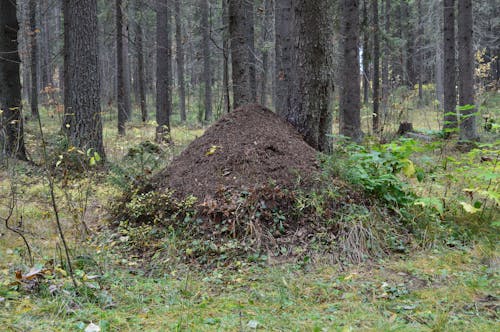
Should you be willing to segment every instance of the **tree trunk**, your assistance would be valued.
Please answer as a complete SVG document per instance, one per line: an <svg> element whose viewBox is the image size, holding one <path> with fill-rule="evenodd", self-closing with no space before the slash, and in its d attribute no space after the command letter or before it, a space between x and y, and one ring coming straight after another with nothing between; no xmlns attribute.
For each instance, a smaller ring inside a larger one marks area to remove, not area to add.
<svg viewBox="0 0 500 332"><path fill-rule="evenodd" d="M250 62L248 48L248 35L247 30L249 26L246 22L247 18L246 19L248 5L246 0L233 0L229 2L229 26L231 41L232 74L233 82L233 103L235 108L254 101L250 81Z"/></svg>
<svg viewBox="0 0 500 332"><path fill-rule="evenodd" d="M444 127L445 135L448 136L451 131L456 130L458 126L456 112L457 97L456 90L456 66L455 33L455 0L444 0L443 5L444 24L443 35L444 68L444 87Z"/></svg>
<svg viewBox="0 0 500 332"><path fill-rule="evenodd" d="M275 108L277 113L285 117L291 108L291 89L294 78L292 69L293 49L293 21L292 23L293 13L292 0L275 0L275 67L275 87L276 91Z"/></svg>
<svg viewBox="0 0 500 332"><path fill-rule="evenodd" d="M476 120L474 102L474 59L472 39L473 35L473 25L472 4L472 0L460 0L458 3L458 50L459 72L459 83L458 87L459 91L460 123L460 140L465 141L474 141L479 139L476 127Z"/></svg>
<svg viewBox="0 0 500 332"><path fill-rule="evenodd" d="M363 33L363 57L362 61L363 71L363 102L366 106L369 102L370 77L369 69L370 59L369 36L369 31L368 8L368 4L367 0L363 0L363 25L362 29Z"/></svg>
<svg viewBox="0 0 500 332"><path fill-rule="evenodd" d="M209 5L208 0L201 0L201 19L202 41L203 65L203 77L205 93L204 94L204 106L205 110L204 119L207 123L211 121L212 117L212 90L211 86L212 80L211 72L210 49L210 40L209 9Z"/></svg>
<svg viewBox="0 0 500 332"><path fill-rule="evenodd" d="M27 160L24 139L22 110L21 95L20 68L20 61L17 38L18 38L19 25L17 20L16 5L14 1L6 0L0 1L0 50L2 50L2 55L0 58L0 108L3 111L1 115L0 138L0 155L4 155L22 160Z"/></svg>
<svg viewBox="0 0 500 332"><path fill-rule="evenodd" d="M40 31L37 27L36 15L37 9L37 0L29 0L29 10L30 32L29 30L30 37L30 41L31 55L30 59L31 85L30 98L31 112L31 116L36 119L39 115L38 102L38 49L37 37Z"/></svg>
<svg viewBox="0 0 500 332"><path fill-rule="evenodd" d="M128 54L126 54L125 39L124 33L125 29L124 25L123 6L122 0L116 0L115 4L116 18L116 37L117 75L117 97L118 119L118 131L119 135L125 135L125 124L128 119L130 112L130 83L127 77Z"/></svg>
<svg viewBox="0 0 500 332"><path fill-rule="evenodd" d="M380 66L380 52L379 29L378 0L372 0L372 11L373 17L372 21L373 29L373 124L372 124L374 134L379 134L380 113L379 110L380 96L379 98L380 86L379 78Z"/></svg>
<svg viewBox="0 0 500 332"><path fill-rule="evenodd" d="M254 0L245 0L243 5L244 5L245 16L246 32L246 45L248 54L249 76L252 102L257 102L257 89L256 66L256 61L257 63L255 48L255 29Z"/></svg>
<svg viewBox="0 0 500 332"><path fill-rule="evenodd" d="M382 63L382 107L385 120L385 118L387 111L387 107L389 91L389 60L391 52L390 47L390 27L391 23L390 19L391 15L391 0L385 0L385 16L384 39L384 45Z"/></svg>
<svg viewBox="0 0 500 332"><path fill-rule="evenodd" d="M146 122L148 117L146 89L145 82L145 77L144 44L144 40L143 23L144 25L143 12L144 8L143 4L143 0L136 0L137 18L138 22L136 23L135 36L135 44L137 52L137 79L138 91L141 113L141 118L142 122Z"/></svg>
<svg viewBox="0 0 500 332"><path fill-rule="evenodd" d="M343 0L341 4L342 8L342 19L341 28L343 59L341 70L340 103L339 107L340 127L340 134L349 137L354 141L358 142L362 140L360 107L360 86L359 49L358 45L359 39L359 0Z"/></svg>
<svg viewBox="0 0 500 332"><path fill-rule="evenodd" d="M172 109L172 57L171 50L170 27L170 22L169 0L158 0L157 13L157 49L156 80L156 119L158 126L156 132L156 141L160 141L171 142L170 131L170 117Z"/></svg>
<svg viewBox="0 0 500 332"><path fill-rule="evenodd" d="M100 85L98 63L98 45L97 36L98 32L97 19L97 0L64 0L63 4L64 20L64 85L64 95L65 113L63 125L67 132L70 144L85 151L91 148L100 154L101 158L105 158L104 146L102 136L103 131L101 118Z"/></svg>
<svg viewBox="0 0 500 332"><path fill-rule="evenodd" d="M229 86L229 52L230 54L229 45L229 28L228 5L228 0L222 0L222 14L223 34L222 38L223 42L223 88L224 108L228 114L231 109L230 95Z"/></svg>
<svg viewBox="0 0 500 332"><path fill-rule="evenodd" d="M296 53L294 57L293 69L296 73L297 80L293 83L291 110L286 114L286 119L303 135L306 142L315 149L326 152L330 150L330 141L327 135L331 133L332 117L330 109L332 87L331 70L332 59L330 50L331 22L329 0L306 1L294 0L295 15L293 17L293 26L297 29L295 35Z"/></svg>
<svg viewBox="0 0 500 332"><path fill-rule="evenodd" d="M180 114L181 122L186 122L187 118L186 111L186 93L185 88L184 65L184 48L182 36L182 21L181 8L180 4L181 0L175 0L175 23L176 52L177 74L178 83L179 103Z"/></svg>
<svg viewBox="0 0 500 332"><path fill-rule="evenodd" d="M417 44L417 56L418 68L417 72L418 82L418 101L420 106L422 106L423 100L423 71L424 51L423 47L424 43L423 41L424 37L424 32L422 6L422 0L417 0L418 29Z"/></svg>
<svg viewBox="0 0 500 332"><path fill-rule="evenodd" d="M273 5L271 0L265 0L264 9L264 21L262 26L263 44L264 42L262 53L262 70L261 83L260 100L260 104L265 106L267 102L268 88L269 54L269 50L268 46L271 42L272 12Z"/></svg>

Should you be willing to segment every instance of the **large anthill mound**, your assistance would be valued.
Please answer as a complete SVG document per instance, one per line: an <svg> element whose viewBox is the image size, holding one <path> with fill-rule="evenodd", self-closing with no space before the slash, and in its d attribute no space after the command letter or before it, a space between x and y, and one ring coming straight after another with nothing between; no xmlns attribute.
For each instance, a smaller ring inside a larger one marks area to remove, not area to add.
<svg viewBox="0 0 500 332"><path fill-rule="evenodd" d="M353 262L380 250L377 233L371 225L381 218L375 218L372 202L359 190L354 189L320 167L317 152L308 145L293 127L266 108L256 105L248 105L226 115L207 130L205 134L194 141L165 169L158 174L148 183L125 193L124 198L113 206L114 221L120 236L146 256L166 248L175 248L174 257L210 264L236 257L293 257L301 259L313 252L328 253L333 257ZM172 238L172 233L177 242L172 246L165 242ZM383 215L385 225L389 225L387 215Z"/></svg>
<svg viewBox="0 0 500 332"><path fill-rule="evenodd" d="M156 178L161 188L168 188L175 191L175 196L179 198L192 195L203 201L214 198L220 190L250 190L272 183L282 188L292 189L301 179L303 184L310 182L310 178L318 169L316 161L317 154L315 150L309 146L292 126L269 110L259 105L248 105L226 115L207 130L205 134L194 141L162 172Z"/></svg>

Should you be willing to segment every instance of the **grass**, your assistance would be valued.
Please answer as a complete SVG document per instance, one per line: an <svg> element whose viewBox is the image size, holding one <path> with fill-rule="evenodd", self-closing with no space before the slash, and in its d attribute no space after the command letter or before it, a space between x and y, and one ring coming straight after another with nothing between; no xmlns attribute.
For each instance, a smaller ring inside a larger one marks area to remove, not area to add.
<svg viewBox="0 0 500 332"><path fill-rule="evenodd" d="M74 178L67 183L57 182L56 191L65 232L69 239L78 280L86 285L75 292L68 277L57 271L39 284L39 289L29 292L16 285L16 270L28 271L26 250L20 238L0 226L0 330L9 331L82 331L91 323L98 324L103 331L249 331L257 329L268 331L495 331L500 329L498 310L500 294L498 236L476 236L473 242L433 246L429 249L414 250L409 254L392 256L365 264L340 267L316 262L269 265L242 262L226 269L205 270L171 260L157 266L154 259L145 266L140 260L117 250L120 239L100 227L104 223L108 202L121 193L105 176L89 172L90 178ZM12 183L17 188L17 203L11 223L22 228L28 239L37 265L60 262L61 251L54 223L47 184L38 168L23 164L12 164L0 171L0 216L4 218ZM154 140L155 122L141 124L135 119L129 127L126 137L117 140L114 117L108 114L105 118L104 138L110 164L121 165L129 149L146 140ZM196 137L202 135L204 129L175 126L172 131L175 147L165 147L161 166L167 163ZM424 117L424 110L406 114L407 119L428 129L438 129L439 114ZM40 157L38 135L33 123L27 123L27 143L34 158ZM51 138L58 129L58 122L42 111L45 133ZM94 232L90 237L81 230L82 207L86 207L85 220Z"/></svg>

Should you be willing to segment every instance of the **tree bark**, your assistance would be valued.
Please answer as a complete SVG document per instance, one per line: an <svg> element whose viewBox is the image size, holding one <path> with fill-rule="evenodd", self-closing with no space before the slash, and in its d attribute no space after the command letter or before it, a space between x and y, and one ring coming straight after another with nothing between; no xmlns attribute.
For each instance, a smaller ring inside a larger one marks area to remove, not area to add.
<svg viewBox="0 0 500 332"><path fill-rule="evenodd" d="M97 36L98 32L97 21L97 0L63 0L64 24L64 94L65 114L63 124L69 140L72 145L85 151L91 148L98 152L102 159L106 158L105 154L102 136L102 130L100 95L100 84L98 64L98 45Z"/></svg>
<svg viewBox="0 0 500 332"><path fill-rule="evenodd" d="M29 0L29 16L30 28L29 32L30 36L30 61L31 83L30 97L31 115L33 118L37 118L39 116L38 101L38 55L39 57L37 37L39 34L40 30L37 26L36 14L37 12L37 0Z"/></svg>
<svg viewBox="0 0 500 332"><path fill-rule="evenodd" d="M22 160L27 160L24 138L22 110L21 95L20 68L20 60L18 48L18 37L19 25L17 20L16 5L14 1L6 0L0 1L0 50L2 50L2 55L0 58L0 109L2 110L0 128L0 155L4 155Z"/></svg>
<svg viewBox="0 0 500 332"><path fill-rule="evenodd" d="M275 0L275 67L275 87L276 91L275 108L277 113L285 117L291 107L291 89L294 78L292 69L293 49L293 14L292 0Z"/></svg>
<svg viewBox="0 0 500 332"><path fill-rule="evenodd" d="M232 74L233 84L233 103L235 108L254 101L250 81L250 62L248 48L248 34L247 30L249 26L246 22L246 16L248 12L248 5L246 0L233 0L229 2L229 26L231 41Z"/></svg>
<svg viewBox="0 0 500 332"><path fill-rule="evenodd" d="M445 136L449 136L449 133L458 128L456 112L457 97L456 90L456 66L455 33L455 0L444 0L443 5L444 24L443 33L444 70L444 77L443 81L444 85L444 126Z"/></svg>
<svg viewBox="0 0 500 332"><path fill-rule="evenodd" d="M116 37L117 75L117 97L118 119L118 135L125 135L125 124L128 119L131 112L130 101L130 84L129 75L127 75L128 65L128 57L127 48L125 44L125 28L123 10L123 0L116 0L115 4L116 18Z"/></svg>
<svg viewBox="0 0 500 332"><path fill-rule="evenodd" d="M373 119L372 117L373 123L372 125L374 134L379 134L379 130L380 116L379 107L380 99L379 95L380 91L380 73L380 52L379 29L378 0L372 0L372 13L373 17L372 21L373 29Z"/></svg>
<svg viewBox="0 0 500 332"><path fill-rule="evenodd" d="M303 135L306 142L315 149L326 152L330 151L331 145L328 136L331 132L332 122L332 115L330 111L332 86L331 71L332 58L330 50L331 22L329 0L306 1L294 0L294 8L293 25L296 30L295 36L296 53L294 57L293 69L296 73L297 78L293 84L291 110L286 115L286 119Z"/></svg>
<svg viewBox="0 0 500 332"><path fill-rule="evenodd" d="M142 122L146 122L148 117L146 89L145 82L145 77L144 44L144 35L143 26L144 22L143 15L144 7L143 0L134 0L135 2L136 15L135 32L135 45L137 53L137 85L139 101L141 112L141 118Z"/></svg>
<svg viewBox="0 0 500 332"><path fill-rule="evenodd" d="M384 44L382 63L382 107L385 120L387 109L388 98L389 92L389 61L391 52L390 47L390 42L391 10L391 0L385 0L385 16L384 39Z"/></svg>
<svg viewBox="0 0 500 332"><path fill-rule="evenodd" d="M202 41L203 65L204 96L204 109L205 107L204 120L206 123L210 122L212 118L212 80L210 52L210 46L209 42L210 40L209 9L209 5L208 0L201 0L201 19Z"/></svg>
<svg viewBox="0 0 500 332"><path fill-rule="evenodd" d="M172 58L170 32L170 21L169 0L158 0L157 13L157 55L156 74L157 78L156 87L156 119L158 126L156 132L156 141L160 141L171 142L170 131L170 117L172 110Z"/></svg>
<svg viewBox="0 0 500 332"><path fill-rule="evenodd" d="M175 24L176 52L177 74L178 85L179 101L180 114L181 122L185 122L187 120L186 109L186 93L185 86L184 63L184 48L182 34L182 21L181 8L180 4L181 0L175 0Z"/></svg>
<svg viewBox="0 0 500 332"><path fill-rule="evenodd" d="M370 79L369 66L370 62L369 31L368 8L368 4L367 0L363 0L363 25L362 29L363 33L363 57L362 61L363 71L363 102L366 106L369 102Z"/></svg>
<svg viewBox="0 0 500 332"><path fill-rule="evenodd" d="M231 109L230 93L229 82L229 57L230 53L229 44L229 28L228 5L228 0L222 0L222 14L223 34L222 38L223 42L223 90L224 108L227 113L229 113Z"/></svg>
<svg viewBox="0 0 500 332"><path fill-rule="evenodd" d="M459 94L460 118L460 141L473 141L478 140L474 102L474 57L472 40L473 34L473 25L472 4L472 0L460 0L458 3L458 51L459 73L459 86L458 84Z"/></svg>
<svg viewBox="0 0 500 332"><path fill-rule="evenodd" d="M265 0L264 7L264 21L262 27L262 39L264 43L262 53L262 68L261 83L260 100L260 104L265 106L267 102L268 89L269 63L269 51L268 46L271 42L272 13L273 5L272 0Z"/></svg>
<svg viewBox="0 0 500 332"><path fill-rule="evenodd" d="M246 44L248 55L249 76L252 102L257 102L257 87L256 66L257 58L256 60L255 41L255 29L254 0L245 0L244 3L246 31Z"/></svg>

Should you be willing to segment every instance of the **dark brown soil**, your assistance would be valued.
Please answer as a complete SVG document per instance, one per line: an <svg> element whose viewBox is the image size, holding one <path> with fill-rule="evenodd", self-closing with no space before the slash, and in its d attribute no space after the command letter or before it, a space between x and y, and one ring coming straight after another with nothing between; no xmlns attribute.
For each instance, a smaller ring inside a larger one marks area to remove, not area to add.
<svg viewBox="0 0 500 332"><path fill-rule="evenodd" d="M192 194L202 202L214 198L217 192L228 190L249 190L271 184L287 189L292 189L298 186L307 186L310 182L311 178L318 169L318 165L316 160L317 152L307 144L293 127L269 110L259 105L247 105L226 115L208 129L205 134L194 141L163 171L158 175L153 183L158 183L160 188L168 188L175 191L175 196L182 198Z"/></svg>

